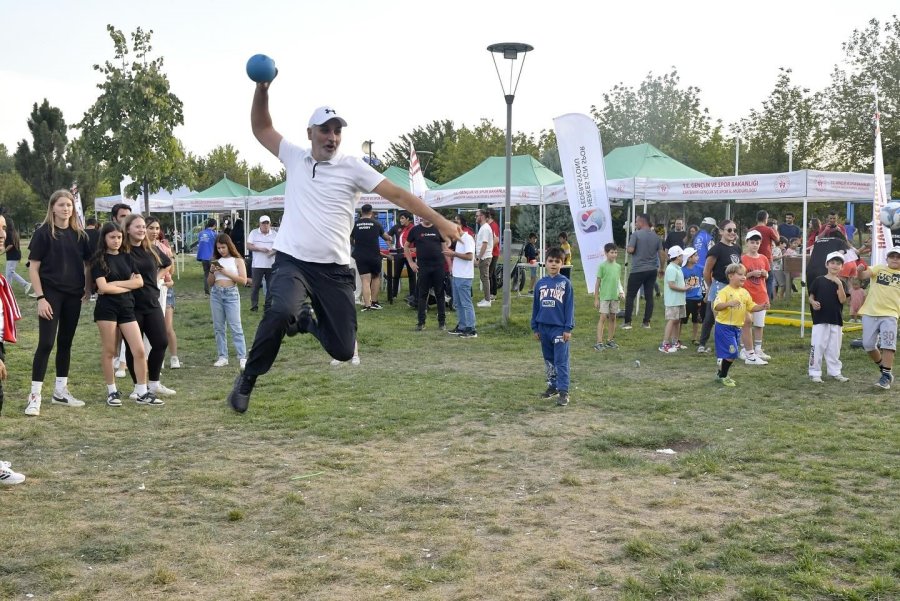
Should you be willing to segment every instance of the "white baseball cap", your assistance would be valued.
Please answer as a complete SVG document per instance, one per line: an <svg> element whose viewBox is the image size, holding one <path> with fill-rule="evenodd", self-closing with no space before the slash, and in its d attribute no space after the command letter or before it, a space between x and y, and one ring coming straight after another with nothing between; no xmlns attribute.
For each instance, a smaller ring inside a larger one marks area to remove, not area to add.
<svg viewBox="0 0 900 601"><path fill-rule="evenodd" d="M336 110L328 106L323 106L316 109L315 110L310 118L308 126L311 127L321 125L332 119L336 119L340 122L342 126L347 126L347 122L343 118L338 115Z"/></svg>
<svg viewBox="0 0 900 601"><path fill-rule="evenodd" d="M717 223L715 219L711 217L705 217L701 222L701 224L716 226L717 226Z"/></svg>
<svg viewBox="0 0 900 601"><path fill-rule="evenodd" d="M762 239L762 233L757 230L749 230L745 236L745 240L749 240L752 238L757 238Z"/></svg>
<svg viewBox="0 0 900 601"><path fill-rule="evenodd" d="M689 258L697 252L693 247L688 246L683 250L682 261L682 266L686 266Z"/></svg>
<svg viewBox="0 0 900 601"><path fill-rule="evenodd" d="M670 259L684 255L684 250L679 245L674 245L668 249L668 255Z"/></svg>
<svg viewBox="0 0 900 601"><path fill-rule="evenodd" d="M840 260L843 264L845 258L843 251L835 251L828 254L826 258L826 263L836 259Z"/></svg>
<svg viewBox="0 0 900 601"><path fill-rule="evenodd" d="M259 223L269 222L270 224L271 220L270 217L268 215L264 215L259 218Z"/></svg>

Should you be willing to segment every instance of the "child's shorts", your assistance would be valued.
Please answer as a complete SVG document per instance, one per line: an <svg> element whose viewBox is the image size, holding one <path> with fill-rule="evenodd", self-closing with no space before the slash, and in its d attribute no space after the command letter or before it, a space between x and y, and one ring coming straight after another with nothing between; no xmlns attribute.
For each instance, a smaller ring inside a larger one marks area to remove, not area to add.
<svg viewBox="0 0 900 601"><path fill-rule="evenodd" d="M766 310L755 312L750 314L750 317L753 327L765 328L765 319L767 311Z"/></svg>
<svg viewBox="0 0 900 601"><path fill-rule="evenodd" d="M170 307L174 309L176 305L175 296L175 292L173 288L169 287L166 294L166 307Z"/></svg>
<svg viewBox="0 0 900 601"><path fill-rule="evenodd" d="M716 357L722 359L735 360L738 356L740 348L741 327L715 322L715 333L714 337L716 350Z"/></svg>
<svg viewBox="0 0 900 601"><path fill-rule="evenodd" d="M678 305L676 306L666 306L665 311L665 320L679 320L686 317L686 312L685 305Z"/></svg>
<svg viewBox="0 0 900 601"><path fill-rule="evenodd" d="M893 317L878 317L863 315L862 319L863 333L862 342L864 350L869 351L875 350L877 346L883 350L896 350L897 319Z"/></svg>
<svg viewBox="0 0 900 601"><path fill-rule="evenodd" d="M599 314L609 314L616 315L619 310L619 300L601 300L599 304Z"/></svg>
<svg viewBox="0 0 900 601"><path fill-rule="evenodd" d="M681 320L681 324L687 324L689 317L691 322L695 324L702 323L703 319L703 303L702 299L687 299L685 308L686 310L686 315Z"/></svg>

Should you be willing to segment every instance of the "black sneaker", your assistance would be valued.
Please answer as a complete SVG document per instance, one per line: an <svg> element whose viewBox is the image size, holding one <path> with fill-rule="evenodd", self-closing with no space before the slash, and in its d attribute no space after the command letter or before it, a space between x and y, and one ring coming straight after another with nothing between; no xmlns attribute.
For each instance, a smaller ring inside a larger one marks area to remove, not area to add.
<svg viewBox="0 0 900 601"><path fill-rule="evenodd" d="M559 391L559 397L557 401L557 406L567 406L569 403L569 395L567 391Z"/></svg>
<svg viewBox="0 0 900 601"><path fill-rule="evenodd" d="M161 406L166 405L164 401L156 397L154 393L148 390L146 393L137 397L136 402L139 404L149 406Z"/></svg>
<svg viewBox="0 0 900 601"><path fill-rule="evenodd" d="M120 394L117 390L108 394L107 400L106 402L108 406L115 407L121 407L122 403Z"/></svg>
<svg viewBox="0 0 900 601"><path fill-rule="evenodd" d="M416 331L422 331L426 329L426 327L424 323L420 324L417 324L416 328Z"/></svg>
<svg viewBox="0 0 900 601"><path fill-rule="evenodd" d="M301 308L295 320L289 324L286 333L289 336L294 336L298 334L307 333L312 322L313 316L313 311L311 305L308 303L304 303Z"/></svg>
<svg viewBox="0 0 900 601"><path fill-rule="evenodd" d="M478 336L477 331L474 329L470 328L460 333L460 338L477 338Z"/></svg>
<svg viewBox="0 0 900 601"><path fill-rule="evenodd" d="M369 309L374 310L379 310L383 309L382 304L381 306L379 302L374 302L370 305Z"/></svg>
<svg viewBox="0 0 900 601"><path fill-rule="evenodd" d="M446 327L445 324L439 324L438 328L440 332L441 331L446 331Z"/></svg>
<svg viewBox="0 0 900 601"><path fill-rule="evenodd" d="M246 412L249 404L249 398L255 384L255 377L249 376L245 376L242 371L236 378L232 390L228 396L227 400L229 405L235 412L242 413Z"/></svg>
<svg viewBox="0 0 900 601"><path fill-rule="evenodd" d="M366 312L371 310L375 308L371 306L364 306L359 310L362 312Z"/></svg>
<svg viewBox="0 0 900 601"><path fill-rule="evenodd" d="M453 335L458 335L456 336L463 334L463 330L462 330L457 326L452 329L447 331L448 334Z"/></svg>
<svg viewBox="0 0 900 601"><path fill-rule="evenodd" d="M554 387L548 386L547 390L540 395L542 399L548 399L553 398L559 395L561 393Z"/></svg>
<svg viewBox="0 0 900 601"><path fill-rule="evenodd" d="M252 306L250 309L251 312L257 312L258 310L258 306Z"/></svg>

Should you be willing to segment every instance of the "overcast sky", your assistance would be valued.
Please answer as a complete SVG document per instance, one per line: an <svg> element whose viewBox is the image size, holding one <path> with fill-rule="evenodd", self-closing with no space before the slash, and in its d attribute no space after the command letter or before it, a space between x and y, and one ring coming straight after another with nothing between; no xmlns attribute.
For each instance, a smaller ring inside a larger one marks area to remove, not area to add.
<svg viewBox="0 0 900 601"><path fill-rule="evenodd" d="M533 133L552 128L552 118L568 112L587 112L618 81L636 87L649 71L659 76L677 66L683 85L700 86L703 105L727 124L744 116L770 94L780 66L794 69L794 81L816 91L828 85L833 67L842 59L841 44L873 17L884 22L900 7L897 1L872 0L801 2L763 0L741 3L703 1L581 2L466 0L435 2L333 0L316 2L165 0L139 3L116 1L0 0L0 141L12 152L20 139L31 138L25 124L33 104L47 98L71 124L79 121L97 96L100 77L91 65L112 59L113 47L105 28L109 22L127 34L138 26L153 30L154 54L163 56L173 92L184 102L185 124L175 132L189 151L202 156L218 145L233 144L243 158L276 173L281 164L252 138L248 114L254 86L243 71L248 57L258 52L274 57L280 73L271 89L271 110L276 130L302 144L308 119L314 107L330 103L346 117L342 151L359 155L362 141L372 139L376 155L411 129L440 118L471 126L484 116L505 129L505 102L487 45L497 42L527 42L536 48L526 59L513 110L513 130Z"/></svg>

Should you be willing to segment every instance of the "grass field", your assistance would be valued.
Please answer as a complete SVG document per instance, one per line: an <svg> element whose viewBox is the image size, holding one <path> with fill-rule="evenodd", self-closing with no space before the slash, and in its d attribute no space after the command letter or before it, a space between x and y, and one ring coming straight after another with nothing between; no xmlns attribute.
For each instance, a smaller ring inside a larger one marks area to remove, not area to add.
<svg viewBox="0 0 900 601"><path fill-rule="evenodd" d="M510 328L499 328L500 304L477 310L479 339L461 340L438 331L433 310L425 332L415 332L415 313L399 303L359 315L362 365L334 367L310 337L288 338L272 371L257 384L248 414L236 416L223 405L237 366L217 369L209 312L195 263L178 284L177 327L183 370L163 370L163 382L179 392L165 407L107 407L98 364L98 333L85 306L78 333L69 389L88 404L83 410L51 406L52 360L40 418L23 416L36 334L34 302L24 298L20 344L6 347L11 376L0 426L0 456L29 477L24 485L0 489L0 598L7 599L307 599L740 599L900 599L900 433L896 392L874 387L878 374L864 354L845 345L842 356L849 383L811 384L805 374L808 343L795 327L766 328L770 366L734 366L735 389L714 384L715 358L690 351L665 356L656 350L662 330L662 309L656 310L651 330L619 331L620 351L592 351L596 321L588 295L579 293L572 349L572 404L564 409L537 397L545 387L539 347L529 336L530 299L514 298ZM249 312L245 296L243 328L251 341L260 316Z"/></svg>

